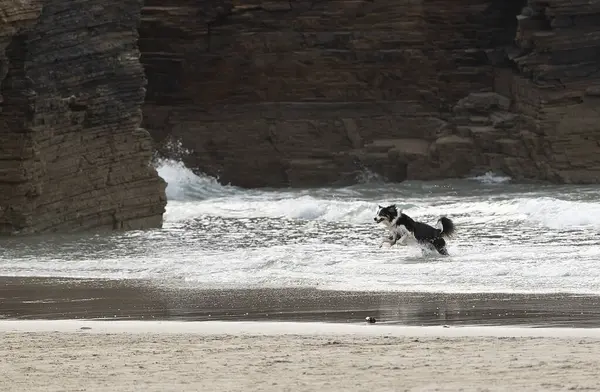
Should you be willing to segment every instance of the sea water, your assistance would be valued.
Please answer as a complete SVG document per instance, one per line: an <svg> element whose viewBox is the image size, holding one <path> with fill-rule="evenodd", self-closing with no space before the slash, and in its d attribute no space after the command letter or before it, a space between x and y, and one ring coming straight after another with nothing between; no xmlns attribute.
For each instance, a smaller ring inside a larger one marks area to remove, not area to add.
<svg viewBox="0 0 600 392"><path fill-rule="evenodd" d="M219 184L215 179L195 174L178 162L168 160L158 163L158 172L168 182L167 193L168 201L162 229L105 234L50 235L0 239L0 275L127 279L147 279L158 285L177 287L228 288L304 287L337 290L458 292L506 292L539 293L545 292L600 293L600 186L567 186L515 183L509 178L490 174L474 178L433 182L411 181L399 184L389 184L367 175L362 184L341 188L245 190ZM448 241L449 257L424 253L416 246L379 247L386 228L373 222L378 205L393 204L415 219L433 224L443 215L453 219L457 229L455 237Z"/></svg>

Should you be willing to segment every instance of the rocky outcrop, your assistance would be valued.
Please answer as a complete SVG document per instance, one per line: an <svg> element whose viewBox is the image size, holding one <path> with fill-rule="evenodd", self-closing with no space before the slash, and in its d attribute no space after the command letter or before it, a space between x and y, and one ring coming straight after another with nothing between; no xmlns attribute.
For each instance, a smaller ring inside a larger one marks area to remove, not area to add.
<svg viewBox="0 0 600 392"><path fill-rule="evenodd" d="M0 181L0 234L11 234L56 231L72 231L95 228L134 229L160 226L165 205L165 184L150 165L152 142L148 133L140 127L146 80L139 59L136 29L140 19L141 0L1 0L0 5Z"/></svg>
<svg viewBox="0 0 600 392"><path fill-rule="evenodd" d="M519 28L517 32L518 52L509 54L520 71L513 79L512 94L516 110L521 116L524 124L515 130L525 146L523 154L528 155L507 162L507 172L517 172L527 158L535 163L536 176L555 181L571 183L600 183L600 83L600 1L557 1L532 1L519 18Z"/></svg>
<svg viewBox="0 0 600 392"><path fill-rule="evenodd" d="M164 2L147 1L142 14L140 48L149 83L144 112L145 124L160 146L172 137L192 151L185 163L200 171L220 177L222 181L249 187L266 186L344 184L356 181L357 173L366 168L395 180L459 177L495 169L516 178L571 182L600 182L599 126L598 112L600 48L600 0L442 0L401 2L390 0L271 1L241 0L198 2L175 0Z"/></svg>
<svg viewBox="0 0 600 392"><path fill-rule="evenodd" d="M473 170L493 170L503 172L520 179L539 179L565 183L600 183L600 113L597 108L599 104L600 70L600 1L541 1L529 0L516 18L517 22L514 46L491 48L485 51L494 69L493 93L472 93L457 102L453 109L451 132L455 137L455 143L451 143L452 148L460 146L465 150L461 155L450 152L440 154L441 161L448 163L454 173L461 175ZM466 162L452 156L470 157Z"/></svg>

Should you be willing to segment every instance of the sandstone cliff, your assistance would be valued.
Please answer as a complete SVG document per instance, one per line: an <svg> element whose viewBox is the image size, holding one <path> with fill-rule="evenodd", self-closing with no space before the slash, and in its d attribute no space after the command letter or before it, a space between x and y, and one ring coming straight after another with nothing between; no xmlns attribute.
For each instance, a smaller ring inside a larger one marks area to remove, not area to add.
<svg viewBox="0 0 600 392"><path fill-rule="evenodd" d="M148 133L140 127L146 80L139 59L136 29L140 19L142 0L0 0L0 234L82 230L91 228L130 229L161 226L165 203L164 183L150 165L152 142Z"/></svg>
<svg viewBox="0 0 600 392"><path fill-rule="evenodd" d="M167 138L176 138L192 151L186 163L197 170L221 177L222 181L250 187L263 186L339 184L353 182L361 168L369 168L393 180L444 178L494 170L519 178L550 180L560 182L600 182L599 126L600 0L375 0L282 0L214 0L210 2L174 0L146 2L142 14L140 46L149 83L144 112L145 124L160 146Z"/></svg>

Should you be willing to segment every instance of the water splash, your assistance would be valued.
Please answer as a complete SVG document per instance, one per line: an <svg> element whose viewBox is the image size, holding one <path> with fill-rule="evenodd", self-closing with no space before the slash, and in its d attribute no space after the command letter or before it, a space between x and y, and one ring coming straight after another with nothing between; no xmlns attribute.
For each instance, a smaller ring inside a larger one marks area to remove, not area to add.
<svg viewBox="0 0 600 392"><path fill-rule="evenodd" d="M494 173L490 171L482 175L474 177L469 177L468 180L478 181L478 182L489 185L494 184L503 184L507 183L511 181L511 177L500 175Z"/></svg>
<svg viewBox="0 0 600 392"><path fill-rule="evenodd" d="M238 194L241 190L232 186L225 186L219 183L215 178L204 175L198 176L191 170L185 166L182 162L171 159L157 159L155 164L159 175L167 182L166 194L169 201L201 200L216 197Z"/></svg>

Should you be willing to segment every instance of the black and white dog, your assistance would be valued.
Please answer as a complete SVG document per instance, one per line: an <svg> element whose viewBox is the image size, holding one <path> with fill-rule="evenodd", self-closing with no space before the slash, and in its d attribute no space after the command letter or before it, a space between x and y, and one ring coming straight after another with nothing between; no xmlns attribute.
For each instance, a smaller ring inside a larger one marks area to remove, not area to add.
<svg viewBox="0 0 600 392"><path fill-rule="evenodd" d="M445 239L451 237L455 231L454 223L448 218L444 216L439 219L435 228L425 223L413 220L412 218L405 214L394 205L386 207L378 206L377 216L374 219L376 223L385 223L391 234L380 246L387 242L391 246L395 244L399 241L403 246L412 237L421 245L431 246L437 250L441 255L448 255Z"/></svg>

